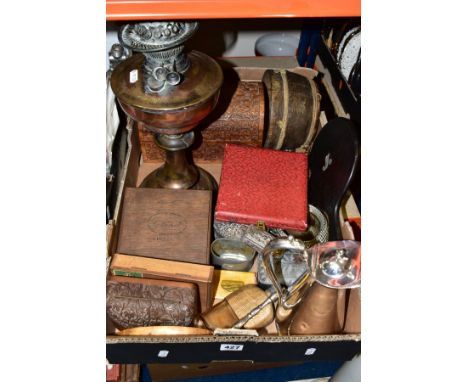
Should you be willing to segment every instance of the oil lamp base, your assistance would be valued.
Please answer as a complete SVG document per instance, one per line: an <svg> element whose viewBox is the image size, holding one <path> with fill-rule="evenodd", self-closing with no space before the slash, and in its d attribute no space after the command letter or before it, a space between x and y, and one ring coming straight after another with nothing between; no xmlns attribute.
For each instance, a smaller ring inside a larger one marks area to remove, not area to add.
<svg viewBox="0 0 468 382"><path fill-rule="evenodd" d="M193 183L193 177L180 177L168 176L165 164L148 175L143 181L140 187L145 188L155 188L178 189L212 190L216 192L218 188L217 182L212 175L200 167L193 165L188 167L197 174Z"/></svg>
<svg viewBox="0 0 468 382"><path fill-rule="evenodd" d="M148 188L185 189L212 190L217 191L217 184L212 175L192 163L187 162L186 150L194 143L194 133L192 132L174 135L168 134L155 134L155 140L159 147L165 149L166 159L163 165L148 175L139 187Z"/></svg>

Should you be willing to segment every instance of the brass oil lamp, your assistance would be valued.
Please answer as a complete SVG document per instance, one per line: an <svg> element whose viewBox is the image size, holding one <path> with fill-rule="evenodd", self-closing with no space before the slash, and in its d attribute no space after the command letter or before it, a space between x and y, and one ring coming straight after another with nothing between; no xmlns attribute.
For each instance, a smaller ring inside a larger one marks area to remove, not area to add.
<svg viewBox="0 0 468 382"><path fill-rule="evenodd" d="M212 175L187 160L186 151L194 141L194 128L216 107L223 78L222 69L212 58L198 51L184 52L183 43L193 35L198 28L198 22L172 21L127 24L119 31L119 38L122 45L135 53L114 69L111 79L111 86L121 106L128 116L137 122L143 124L146 129L154 133L156 142L166 153L166 163L143 179L141 187L156 188L217 190L217 185Z"/></svg>

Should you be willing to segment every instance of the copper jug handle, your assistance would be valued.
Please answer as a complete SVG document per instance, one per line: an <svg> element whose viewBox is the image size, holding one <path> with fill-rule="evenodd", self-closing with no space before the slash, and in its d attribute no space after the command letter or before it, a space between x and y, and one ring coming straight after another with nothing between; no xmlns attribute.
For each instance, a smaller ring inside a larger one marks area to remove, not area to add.
<svg viewBox="0 0 468 382"><path fill-rule="evenodd" d="M300 303L303 296L312 280L309 272L305 272L297 281L286 290L283 290L275 274L274 270L273 259L282 256L285 250L296 252L310 265L309 255L306 250L304 242L291 236L287 238L278 238L270 241L265 247L262 252L262 256L267 274L271 281L273 286L279 297L279 303L286 309L291 309ZM296 293L300 294L298 299L291 299L295 303L288 303L288 300Z"/></svg>

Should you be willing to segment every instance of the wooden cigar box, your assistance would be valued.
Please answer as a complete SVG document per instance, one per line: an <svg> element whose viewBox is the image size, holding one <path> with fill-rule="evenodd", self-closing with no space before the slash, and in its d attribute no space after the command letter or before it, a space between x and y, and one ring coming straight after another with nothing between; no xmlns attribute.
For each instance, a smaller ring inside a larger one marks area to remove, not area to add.
<svg viewBox="0 0 468 382"><path fill-rule="evenodd" d="M125 255L121 254L115 254L110 265L111 273L116 276L128 276L142 278L181 281L189 282L197 285L200 302L200 308L202 312L210 308L212 304L212 285L214 270L213 266L188 263Z"/></svg>
<svg viewBox="0 0 468 382"><path fill-rule="evenodd" d="M126 188L124 197L122 214L117 247L117 252L123 254L156 258L202 264L209 264L209 250L210 246L212 198L211 191L197 190L178 190L139 188Z"/></svg>

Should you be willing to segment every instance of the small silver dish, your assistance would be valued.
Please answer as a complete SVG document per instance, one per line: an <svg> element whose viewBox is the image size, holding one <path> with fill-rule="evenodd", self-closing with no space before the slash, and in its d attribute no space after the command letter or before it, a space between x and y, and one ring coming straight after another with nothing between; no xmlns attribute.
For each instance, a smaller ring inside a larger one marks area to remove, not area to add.
<svg viewBox="0 0 468 382"><path fill-rule="evenodd" d="M213 241L211 245L211 262L216 268L233 271L249 271L253 264L256 253L254 250L239 240L220 238Z"/></svg>

